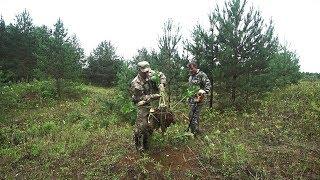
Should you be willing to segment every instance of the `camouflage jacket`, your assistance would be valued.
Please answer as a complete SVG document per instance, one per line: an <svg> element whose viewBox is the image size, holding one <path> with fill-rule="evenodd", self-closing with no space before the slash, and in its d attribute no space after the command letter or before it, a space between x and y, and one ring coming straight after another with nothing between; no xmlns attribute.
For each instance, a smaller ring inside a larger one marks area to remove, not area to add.
<svg viewBox="0 0 320 180"><path fill-rule="evenodd" d="M152 74L156 72L155 71L151 71L151 73L147 79L143 79L139 74L132 80L131 85L130 92L131 90L132 98L133 102L136 104L141 101L146 101L148 104L152 98L152 95L156 93L158 93L159 90L155 82L151 81L150 77L152 77ZM166 82L166 78L164 74L160 72L160 82L161 84L165 84Z"/></svg>
<svg viewBox="0 0 320 180"><path fill-rule="evenodd" d="M197 73L194 75L190 75L189 78L189 83L190 87L192 85L196 85L198 86L206 92L206 94L209 94L211 88L211 84L209 79L206 74L202 71L201 71L198 69Z"/></svg>

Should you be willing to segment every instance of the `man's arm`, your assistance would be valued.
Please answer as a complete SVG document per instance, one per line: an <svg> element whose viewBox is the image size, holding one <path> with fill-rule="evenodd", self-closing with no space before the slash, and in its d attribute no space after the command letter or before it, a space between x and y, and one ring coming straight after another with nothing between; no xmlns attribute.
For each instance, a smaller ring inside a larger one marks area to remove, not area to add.
<svg viewBox="0 0 320 180"><path fill-rule="evenodd" d="M211 84L210 80L204 72L203 74L202 81L204 85L204 89L203 90L207 93L205 94L209 94L209 93L211 89Z"/></svg>
<svg viewBox="0 0 320 180"><path fill-rule="evenodd" d="M134 103L139 105L143 105L151 101L151 100L159 98L161 96L158 94L153 94L147 95L143 94L143 90L141 86L134 83L132 83L131 88L132 95L132 99Z"/></svg>

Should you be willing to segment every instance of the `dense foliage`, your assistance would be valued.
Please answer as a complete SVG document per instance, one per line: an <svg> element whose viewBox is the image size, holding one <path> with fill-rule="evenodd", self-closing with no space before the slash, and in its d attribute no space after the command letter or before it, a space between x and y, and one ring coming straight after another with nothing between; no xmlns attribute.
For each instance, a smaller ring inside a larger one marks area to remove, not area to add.
<svg viewBox="0 0 320 180"><path fill-rule="evenodd" d="M116 50L115 48L111 43L111 42L104 41L99 44L97 48L93 50L93 51L87 59L86 61L88 67L85 68L86 76L89 82L91 82L97 85L106 86L108 86L115 85L116 79L116 75L117 73L120 69L121 62L119 58L116 54Z"/></svg>
<svg viewBox="0 0 320 180"><path fill-rule="evenodd" d="M81 61L84 56L83 50L80 46L78 40L75 35L70 37L67 32L61 19L58 19L54 25L54 29L50 29L46 26L35 26L29 13L26 10L17 15L14 24L5 25L5 21L1 18L0 22L1 26L0 37L1 44L0 63L1 70L0 77L1 84L13 82L28 82L34 79L43 79L52 78L56 80L56 88L59 96L63 86L63 79L76 80L81 76Z"/></svg>
<svg viewBox="0 0 320 180"><path fill-rule="evenodd" d="M186 48L191 52L200 65L201 70L202 68L208 74L211 81L215 86L211 89L218 93L218 100L222 108L231 106L241 110L244 106L271 89L293 83L296 83L299 78L299 68L298 59L296 55L285 48L281 47L274 32L272 21L265 23L260 12L256 10L252 7L248 9L246 0L232 0L226 2L222 10L218 5L215 9L209 16L210 28L207 30L200 25L196 26L193 32L192 41L188 43Z"/></svg>

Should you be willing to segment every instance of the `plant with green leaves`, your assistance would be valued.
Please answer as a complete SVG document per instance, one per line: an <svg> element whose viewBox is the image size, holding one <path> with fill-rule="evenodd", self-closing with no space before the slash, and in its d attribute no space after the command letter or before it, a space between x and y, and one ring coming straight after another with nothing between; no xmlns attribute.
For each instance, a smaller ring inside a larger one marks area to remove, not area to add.
<svg viewBox="0 0 320 180"><path fill-rule="evenodd" d="M196 85L192 85L188 87L185 93L185 96L189 97L193 97L196 93L197 94L200 89L200 87Z"/></svg>
<svg viewBox="0 0 320 180"><path fill-rule="evenodd" d="M187 98L189 98L193 97L197 94L200 89L200 87L196 85L192 85L190 86L186 86L188 87L183 89L185 90L182 91L183 96L176 104L172 106L172 108L176 107L176 106Z"/></svg>
<svg viewBox="0 0 320 180"><path fill-rule="evenodd" d="M150 78L152 82L156 83L157 87L160 85L161 80L160 75L162 74L158 71L154 71L152 74L151 78Z"/></svg>

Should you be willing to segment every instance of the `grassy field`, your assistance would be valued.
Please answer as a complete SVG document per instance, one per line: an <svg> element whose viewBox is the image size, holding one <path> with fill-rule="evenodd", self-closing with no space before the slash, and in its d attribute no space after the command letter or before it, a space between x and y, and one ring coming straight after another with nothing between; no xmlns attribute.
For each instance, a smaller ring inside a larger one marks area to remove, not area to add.
<svg viewBox="0 0 320 180"><path fill-rule="evenodd" d="M200 125L204 132L201 136L195 138L189 133L184 132L188 124L186 116L188 112L186 104L181 104L173 109L177 119L177 123L169 127L166 133L156 132L152 135L151 149L143 154L136 153L132 140L133 124L119 112L115 90L91 86L72 84L64 92L64 96L58 99L51 81L40 81L27 84L23 84L1 87L0 108L0 179L24 178L23 179L65 178L125 179L220 179L230 178L247 179L320 179L320 82L304 82L271 92L260 102L261 106L253 112L242 112L226 111L222 113L208 109L204 110Z"/></svg>

